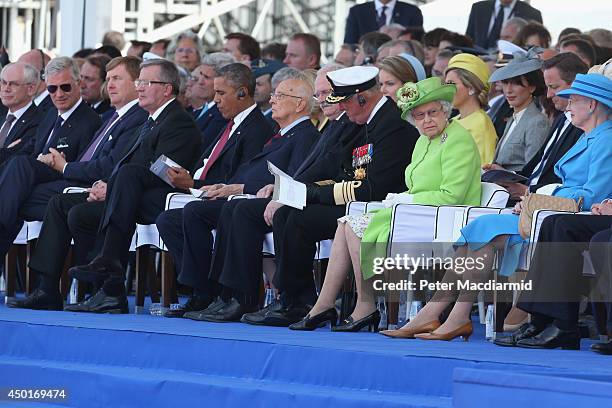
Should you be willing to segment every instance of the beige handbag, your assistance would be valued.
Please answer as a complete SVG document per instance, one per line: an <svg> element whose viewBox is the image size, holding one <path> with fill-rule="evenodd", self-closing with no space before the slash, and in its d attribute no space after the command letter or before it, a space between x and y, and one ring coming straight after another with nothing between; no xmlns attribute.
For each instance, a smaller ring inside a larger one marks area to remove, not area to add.
<svg viewBox="0 0 612 408"><path fill-rule="evenodd" d="M578 202L572 199L532 193L523 198L522 208L519 219L519 231L521 236L526 239L530 237L531 231L532 218L535 211L542 209L557 211L577 212L581 211L583 201L583 197L579 198Z"/></svg>

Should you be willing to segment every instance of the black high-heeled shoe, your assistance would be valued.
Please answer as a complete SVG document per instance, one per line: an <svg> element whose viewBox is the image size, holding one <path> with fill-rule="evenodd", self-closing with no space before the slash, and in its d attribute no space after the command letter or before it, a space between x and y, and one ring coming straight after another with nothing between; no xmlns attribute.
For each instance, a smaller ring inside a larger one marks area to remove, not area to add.
<svg viewBox="0 0 612 408"><path fill-rule="evenodd" d="M368 326L370 332L378 332L378 328L380 321L381 317L380 312L377 310L369 315L359 320L355 321L352 316L350 316L344 320L343 320L341 324L335 327L332 327L331 330L335 332L357 332L364 328L364 327Z"/></svg>
<svg viewBox="0 0 612 408"><path fill-rule="evenodd" d="M289 329L294 330L307 331L311 331L319 327L323 327L329 320L332 330L336 326L338 318L337 312L335 308L330 308L316 315L312 316L309 314L304 317L301 321L294 323L289 326Z"/></svg>

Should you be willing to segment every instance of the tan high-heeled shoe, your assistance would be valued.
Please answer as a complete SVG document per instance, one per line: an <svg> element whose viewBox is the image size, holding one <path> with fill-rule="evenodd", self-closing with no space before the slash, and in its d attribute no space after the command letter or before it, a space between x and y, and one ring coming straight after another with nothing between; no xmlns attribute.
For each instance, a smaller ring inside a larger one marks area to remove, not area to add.
<svg viewBox="0 0 612 408"><path fill-rule="evenodd" d="M415 337L424 340L440 340L449 341L454 339L458 337L462 337L464 341L468 341L473 332L473 327L471 322L469 322L450 332L442 334L438 334L433 332L430 333L416 334Z"/></svg>
<svg viewBox="0 0 612 408"><path fill-rule="evenodd" d="M414 339L416 334L429 333L437 329L441 324L438 320L434 320L424 324L417 327L407 328L402 328L394 330L385 330L379 333L389 337L396 338Z"/></svg>

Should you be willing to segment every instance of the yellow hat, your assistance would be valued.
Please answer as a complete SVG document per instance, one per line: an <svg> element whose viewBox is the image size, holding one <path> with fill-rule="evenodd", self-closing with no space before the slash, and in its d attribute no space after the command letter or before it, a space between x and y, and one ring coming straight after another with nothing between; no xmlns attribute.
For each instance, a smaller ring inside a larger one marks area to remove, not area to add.
<svg viewBox="0 0 612 408"><path fill-rule="evenodd" d="M488 65L480 58L474 55L465 53L454 55L449 61L447 71L453 68L459 68L470 72L476 76L483 84L486 92L488 92L490 86L489 82L490 72Z"/></svg>

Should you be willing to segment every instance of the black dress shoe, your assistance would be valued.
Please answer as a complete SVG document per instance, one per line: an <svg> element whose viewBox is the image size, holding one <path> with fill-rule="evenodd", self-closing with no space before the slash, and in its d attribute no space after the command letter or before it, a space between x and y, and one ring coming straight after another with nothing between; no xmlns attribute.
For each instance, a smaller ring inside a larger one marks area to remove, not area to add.
<svg viewBox="0 0 612 408"><path fill-rule="evenodd" d="M367 326L371 332L377 332L381 317L380 312L377 310L361 319L356 321L350 316L346 319L339 325L331 328L331 331L338 332L357 332Z"/></svg>
<svg viewBox="0 0 612 408"><path fill-rule="evenodd" d="M101 257L98 257L88 264L84 265L75 266L69 269L69 273L71 277L79 281L93 283L101 286L105 279L112 274L123 276L122 268L116 262L105 259Z"/></svg>
<svg viewBox="0 0 612 408"><path fill-rule="evenodd" d="M273 311L275 312L281 310L283 306L280 302L274 302L261 309L255 312L250 313L246 313L241 317L240 321L244 323L256 325L263 325L265 318L268 313Z"/></svg>
<svg viewBox="0 0 612 408"><path fill-rule="evenodd" d="M166 310L163 314L164 317L173 318L182 318L186 312L199 311L204 309L208 307L211 303L211 298L207 296L191 296L185 304L181 305L175 309L170 309Z"/></svg>
<svg viewBox="0 0 612 408"><path fill-rule="evenodd" d="M518 341L516 345L523 348L542 349L549 349L560 348L566 350L580 350L580 337L578 331L568 331L562 330L552 324L546 327L542 332L535 336Z"/></svg>
<svg viewBox="0 0 612 408"><path fill-rule="evenodd" d="M118 296L110 296L105 293L103 289L101 289L89 298L81 303L66 305L64 309L66 311L75 312L98 313L124 314L128 313L128 304L126 295L123 293Z"/></svg>
<svg viewBox="0 0 612 408"><path fill-rule="evenodd" d="M336 326L338 318L337 310L333 307L311 317L310 313L303 318L303 319L296 323L290 325L288 329L294 330L307 331L311 331L319 327L324 327L327 322L329 321L332 328Z"/></svg>
<svg viewBox="0 0 612 408"><path fill-rule="evenodd" d="M226 302L219 308L215 310L213 308L197 312L191 312L185 315L185 317L193 320L215 322L238 322L244 313L244 307L233 297L230 301Z"/></svg>
<svg viewBox="0 0 612 408"><path fill-rule="evenodd" d="M52 295L47 293L40 289L37 289L24 299L10 298L8 299L6 305L12 308L20 308L36 310L63 310L63 302L59 294Z"/></svg>
<svg viewBox="0 0 612 408"><path fill-rule="evenodd" d="M608 355L612 355L612 340L609 341L604 343L598 343L594 344L591 346L591 350L600 354Z"/></svg>
<svg viewBox="0 0 612 408"><path fill-rule="evenodd" d="M531 323L525 323L518 329L509 335L504 337L499 338L494 340L494 344L505 347L515 347L518 341L533 337L539 334L543 329L536 326Z"/></svg>

